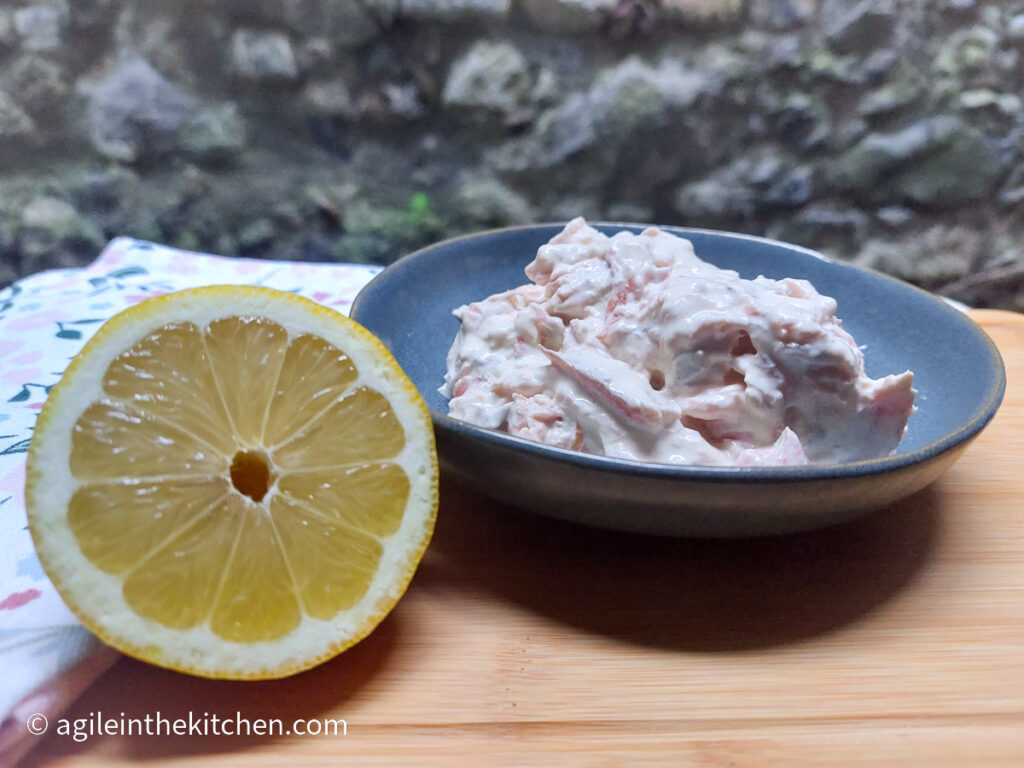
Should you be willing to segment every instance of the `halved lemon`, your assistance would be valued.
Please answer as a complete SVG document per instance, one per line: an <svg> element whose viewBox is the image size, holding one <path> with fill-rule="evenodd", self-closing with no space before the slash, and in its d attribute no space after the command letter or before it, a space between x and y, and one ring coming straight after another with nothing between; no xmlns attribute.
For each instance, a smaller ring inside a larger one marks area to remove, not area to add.
<svg viewBox="0 0 1024 768"><path fill-rule="evenodd" d="M437 508L438 472L432 427L424 402L388 351L370 333L338 313L297 296L263 288L218 286L184 291L146 301L110 319L73 360L41 411L28 456L26 498L30 528L42 564L68 606L105 642L141 660L203 676L242 679L279 677L312 667L361 640L387 615L407 586L431 536Z"/></svg>

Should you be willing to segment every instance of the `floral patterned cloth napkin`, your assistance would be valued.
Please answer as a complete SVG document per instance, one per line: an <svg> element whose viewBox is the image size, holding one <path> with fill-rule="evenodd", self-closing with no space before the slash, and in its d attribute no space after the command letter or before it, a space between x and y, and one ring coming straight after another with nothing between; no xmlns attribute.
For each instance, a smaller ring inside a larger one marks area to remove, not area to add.
<svg viewBox="0 0 1024 768"><path fill-rule="evenodd" d="M261 285L296 293L346 313L358 290L381 270L376 266L297 263L225 258L191 253L122 237L111 242L95 262L84 269L53 270L32 276L0 291L0 681L0 765L13 765L35 740L26 727L26 718L37 713L50 717L64 708L118 657L85 629L63 603L39 563L28 531L23 497L26 454L35 420L51 387L57 382L68 362L105 320L125 308L152 296L190 287L218 284Z"/></svg>

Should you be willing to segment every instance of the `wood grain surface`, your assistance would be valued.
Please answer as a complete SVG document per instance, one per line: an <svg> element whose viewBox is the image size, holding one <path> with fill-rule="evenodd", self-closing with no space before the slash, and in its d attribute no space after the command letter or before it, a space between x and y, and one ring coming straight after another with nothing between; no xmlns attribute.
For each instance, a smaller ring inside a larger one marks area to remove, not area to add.
<svg viewBox="0 0 1024 768"><path fill-rule="evenodd" d="M812 533L757 540L705 541L659 539L587 529L506 509L451 485L444 486L436 536L407 594L389 618L361 645L319 668L282 681L251 683L205 681L122 659L75 704L66 717L155 715L281 718L288 728L296 718L345 718L348 735L298 737L102 736L75 744L68 736L46 735L25 762L29 766L108 766L120 764L230 766L378 765L507 766L1024 766L1024 315L979 310L972 315L998 343L1007 367L1009 389L996 419L941 481L906 501L844 526Z"/></svg>

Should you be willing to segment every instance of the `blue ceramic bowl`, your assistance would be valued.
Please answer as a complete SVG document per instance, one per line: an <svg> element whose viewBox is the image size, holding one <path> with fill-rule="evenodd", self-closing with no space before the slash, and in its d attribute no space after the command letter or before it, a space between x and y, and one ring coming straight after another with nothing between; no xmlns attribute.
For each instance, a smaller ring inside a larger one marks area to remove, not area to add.
<svg viewBox="0 0 1024 768"><path fill-rule="evenodd" d="M885 505L920 490L940 476L996 413L1005 389L1003 363L992 341L973 321L938 298L898 280L833 260L797 246L739 234L670 227L663 228L691 240L700 258L747 277L802 277L838 301L838 314L864 351L867 371L872 377L913 370L917 411L910 419L908 432L892 456L853 463L772 468L717 468L630 462L557 449L457 421L447 416L447 399L439 393L446 368L446 354L460 326L452 309L525 283L524 268L562 225L552 224L496 230L453 239L419 250L388 267L361 291L352 308L352 317L373 332L391 351L422 394L433 416L442 469L479 492L510 505L597 526L657 534L720 537L772 534L823 527ZM601 231L642 230L643 225L596 225Z"/></svg>

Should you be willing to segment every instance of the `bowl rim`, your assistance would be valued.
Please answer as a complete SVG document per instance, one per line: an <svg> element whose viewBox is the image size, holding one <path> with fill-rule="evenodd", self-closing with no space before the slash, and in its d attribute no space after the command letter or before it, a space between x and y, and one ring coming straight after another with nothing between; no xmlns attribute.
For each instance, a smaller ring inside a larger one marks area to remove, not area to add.
<svg viewBox="0 0 1024 768"><path fill-rule="evenodd" d="M492 444L497 448L522 451L539 458L548 458L583 469L604 471L611 474L714 483L782 483L865 477L892 473L936 458L970 441L992 420L1001 404L1006 388L1005 366L995 343L981 327L949 301L907 282L870 268L836 259L806 247L765 237L716 229L617 221L587 221L593 228L612 227L640 229L652 227L684 236L689 233L749 241L796 252L842 269L852 270L909 291L960 318L971 335L987 351L992 378L981 403L969 420L952 432L912 451L894 452L886 456L849 462L796 466L750 466L746 467L683 465L636 461L588 454L547 445L464 422L427 406L435 428ZM359 291L350 308L350 315L355 320L362 302L374 289L374 284L387 279L413 262L435 251L463 241L565 226L567 222L539 222L532 224L499 227L460 235L433 243L403 256L377 274Z"/></svg>

